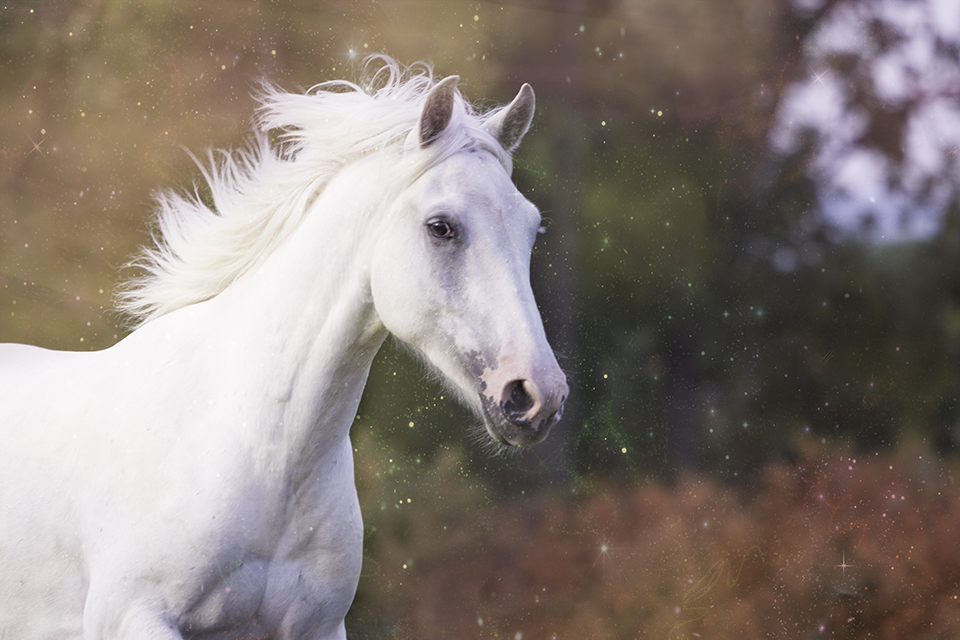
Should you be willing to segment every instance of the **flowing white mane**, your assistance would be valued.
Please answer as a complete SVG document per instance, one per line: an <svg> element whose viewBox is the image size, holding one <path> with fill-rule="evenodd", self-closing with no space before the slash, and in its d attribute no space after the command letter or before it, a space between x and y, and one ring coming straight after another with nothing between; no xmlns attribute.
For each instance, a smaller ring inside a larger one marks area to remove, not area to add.
<svg viewBox="0 0 960 640"><path fill-rule="evenodd" d="M271 85L263 86L253 140L246 148L234 153L208 151L205 163L195 159L209 188L209 194L164 191L157 194L157 229L153 245L129 265L141 268L145 274L126 283L118 294L118 307L139 325L177 309L212 298L269 255L297 229L313 201L343 166L371 153L380 153L400 147L417 125L423 103L435 82L431 66L422 63L405 68L386 56L372 58L382 64L360 85L343 80L318 84L305 94L288 94ZM479 147L493 152L510 172L510 155L481 126L495 111L481 113L456 92L453 125L426 151L417 150L411 175L416 175L462 148Z"/></svg>

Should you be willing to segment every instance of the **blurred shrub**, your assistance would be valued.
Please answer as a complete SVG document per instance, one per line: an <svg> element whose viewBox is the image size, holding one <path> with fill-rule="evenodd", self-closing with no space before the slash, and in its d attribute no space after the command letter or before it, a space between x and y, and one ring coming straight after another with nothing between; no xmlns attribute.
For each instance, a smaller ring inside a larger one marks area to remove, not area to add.
<svg viewBox="0 0 960 640"><path fill-rule="evenodd" d="M896 454L870 454L866 460L845 447L812 440L801 443L795 464L769 464L758 473L753 487L731 488L707 476L685 476L672 485L624 483L609 478L583 484L575 493L547 491L494 503L494 495L469 477L458 452L446 449L429 462L400 459L368 433L358 441L358 480L367 526L364 573L350 620L352 637L439 638L852 638L960 638L960 544L960 491L944 462L922 446L903 445Z"/></svg>

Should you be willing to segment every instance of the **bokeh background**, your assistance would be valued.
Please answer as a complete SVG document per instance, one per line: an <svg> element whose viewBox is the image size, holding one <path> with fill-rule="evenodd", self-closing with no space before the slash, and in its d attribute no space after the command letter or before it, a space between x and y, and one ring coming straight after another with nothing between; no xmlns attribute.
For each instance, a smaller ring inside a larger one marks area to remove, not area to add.
<svg viewBox="0 0 960 640"><path fill-rule="evenodd" d="M534 286L546 326L574 389L563 421L547 442L521 455L490 458L467 435L473 422L403 350L389 343L378 357L354 430L358 482L366 529L364 571L348 627L353 638L960 638L960 159L960 5L952 0L515 0L498 3L454 0L248 1L10 1L0 7L0 339L79 351L109 347L126 334L111 300L126 261L149 236L152 192L199 179L186 152L240 146L249 131L257 80L265 77L292 91L362 74L364 56L383 52L404 61L431 60L438 75L460 74L467 98L488 105L507 102L526 81L537 90L538 118L516 156L515 181L551 221L534 254Z"/></svg>

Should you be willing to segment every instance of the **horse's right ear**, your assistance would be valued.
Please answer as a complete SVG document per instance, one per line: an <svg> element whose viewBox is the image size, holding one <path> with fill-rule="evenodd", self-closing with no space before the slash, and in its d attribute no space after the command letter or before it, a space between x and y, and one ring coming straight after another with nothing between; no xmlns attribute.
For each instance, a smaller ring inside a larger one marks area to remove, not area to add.
<svg viewBox="0 0 960 640"><path fill-rule="evenodd" d="M498 140L505 150L512 151L518 146L522 138L529 128L535 112L535 97L531 86L525 83L513 101L492 116L487 121L484 126L488 133Z"/></svg>
<svg viewBox="0 0 960 640"><path fill-rule="evenodd" d="M420 148L425 148L438 138L448 126L453 114L455 92L460 76L449 76L436 84L429 92L422 110L417 128Z"/></svg>

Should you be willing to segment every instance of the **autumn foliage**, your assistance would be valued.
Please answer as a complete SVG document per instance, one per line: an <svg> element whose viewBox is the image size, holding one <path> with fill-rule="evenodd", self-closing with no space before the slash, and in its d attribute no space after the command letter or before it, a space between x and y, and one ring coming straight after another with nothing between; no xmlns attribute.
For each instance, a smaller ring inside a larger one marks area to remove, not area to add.
<svg viewBox="0 0 960 640"><path fill-rule="evenodd" d="M709 477L689 475L672 484L626 482L613 478L587 478L572 492L546 491L499 501L465 474L457 454L447 451L429 464L393 458L370 439L371 454L360 454L358 474L367 522L364 574L350 620L353 637L558 639L573 638L880 638L960 638L960 490L950 476L950 464L920 446L905 446L895 453L856 454L819 441L803 442L794 463L769 463L748 482L730 487Z"/></svg>

